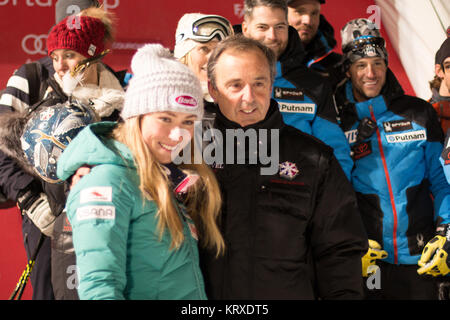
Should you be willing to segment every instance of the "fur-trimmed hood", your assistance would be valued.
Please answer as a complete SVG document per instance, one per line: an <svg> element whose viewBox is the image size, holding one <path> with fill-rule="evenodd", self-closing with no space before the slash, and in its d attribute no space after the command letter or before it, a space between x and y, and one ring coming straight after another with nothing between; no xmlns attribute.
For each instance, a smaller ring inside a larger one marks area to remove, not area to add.
<svg viewBox="0 0 450 320"><path fill-rule="evenodd" d="M6 113L0 113L0 150L4 152L7 155L16 160L19 165L28 173L34 176L39 177L33 166L28 162L22 149L20 138L21 138L25 125L31 117L31 114L27 112L8 112Z"/></svg>

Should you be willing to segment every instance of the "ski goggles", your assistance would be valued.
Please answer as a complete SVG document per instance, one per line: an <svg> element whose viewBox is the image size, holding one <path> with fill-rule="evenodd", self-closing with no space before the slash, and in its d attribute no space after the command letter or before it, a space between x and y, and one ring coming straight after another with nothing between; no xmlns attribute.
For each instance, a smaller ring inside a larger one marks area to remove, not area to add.
<svg viewBox="0 0 450 320"><path fill-rule="evenodd" d="M356 39L347 45L343 50L344 53L347 53L351 51L354 52L358 52L364 50L365 47L369 46L381 48L385 48L385 40L381 37L375 37L371 36L373 37L361 37L357 39Z"/></svg>
<svg viewBox="0 0 450 320"><path fill-rule="evenodd" d="M177 44L187 39L194 40L200 42L207 42L218 36L220 41L232 34L232 30L228 21L222 17L218 16L211 15L206 17L201 18L192 23L192 27L188 29L186 33L180 33L177 37L176 42Z"/></svg>

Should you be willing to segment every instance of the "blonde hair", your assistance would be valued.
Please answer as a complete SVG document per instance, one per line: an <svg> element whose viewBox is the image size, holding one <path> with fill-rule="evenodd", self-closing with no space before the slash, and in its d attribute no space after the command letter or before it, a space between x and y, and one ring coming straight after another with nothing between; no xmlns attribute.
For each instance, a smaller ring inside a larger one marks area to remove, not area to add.
<svg viewBox="0 0 450 320"><path fill-rule="evenodd" d="M158 230L161 238L164 231L168 229L172 238L171 249L178 249L184 240L183 225L177 210L175 200L166 174L159 163L151 153L144 141L141 132L141 115L127 120L116 127L112 134L113 138L125 144L132 152L140 181L139 185L143 198L154 201L158 208ZM225 244L216 222L221 208L221 199L220 190L214 174L205 163L179 166L186 172L195 172L201 177L194 186L190 188L184 203L189 214L193 220L198 231L199 241L203 247L216 249L217 256L224 252Z"/></svg>

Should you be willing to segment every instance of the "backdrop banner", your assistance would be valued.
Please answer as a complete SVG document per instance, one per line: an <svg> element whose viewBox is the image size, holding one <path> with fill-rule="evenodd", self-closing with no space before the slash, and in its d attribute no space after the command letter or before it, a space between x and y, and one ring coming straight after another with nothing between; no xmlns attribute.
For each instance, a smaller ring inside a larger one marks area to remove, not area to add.
<svg viewBox="0 0 450 320"><path fill-rule="evenodd" d="M208 14L219 14L229 19L232 24L242 23L243 14L243 0L216 1L196 0L185 1L129 0L103 0L104 8L115 13L118 24L116 38L112 52L103 60L115 70L129 69L131 59L137 48L147 43L159 43L173 50L177 22L184 13L198 12ZM54 6L57 0L0 0L0 90L4 88L13 71L25 63L40 59L46 55L46 36L55 22ZM334 51L341 52L340 30L349 20L361 17L371 19L380 25L382 34L386 37L389 56L389 65L408 94L415 94L385 29L383 23L383 10L375 5L375 0L327 0L321 11L334 27L338 44ZM8 299L27 262L23 245L20 214L14 205L9 208L0 208L0 299ZM31 283L22 298L27 299L31 298ZM427 24L419 24L425 29Z"/></svg>

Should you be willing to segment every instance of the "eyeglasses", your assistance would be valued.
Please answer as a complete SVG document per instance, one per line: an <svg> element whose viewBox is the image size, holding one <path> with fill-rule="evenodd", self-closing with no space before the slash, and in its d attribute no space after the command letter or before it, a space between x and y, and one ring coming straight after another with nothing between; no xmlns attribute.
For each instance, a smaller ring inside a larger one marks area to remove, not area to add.
<svg viewBox="0 0 450 320"><path fill-rule="evenodd" d="M384 48L385 46L385 41L383 38L379 37L370 37L366 38L360 38L353 41L346 46L343 50L344 53L347 53L351 51L355 52L363 50L366 46L370 45L376 47Z"/></svg>
<svg viewBox="0 0 450 320"><path fill-rule="evenodd" d="M176 43L180 42L187 39L190 39L201 42L207 42L218 36L221 41L232 33L231 26L227 20L219 16L208 16L202 18L198 20L193 23L191 29L186 33L182 33L177 36Z"/></svg>

